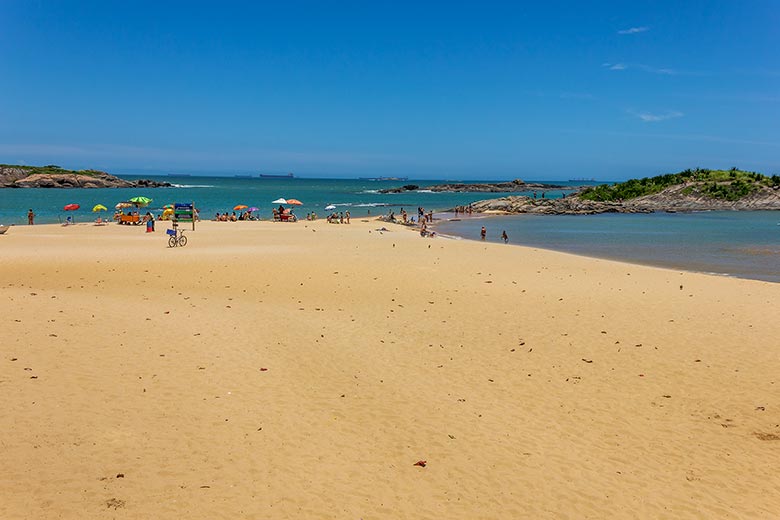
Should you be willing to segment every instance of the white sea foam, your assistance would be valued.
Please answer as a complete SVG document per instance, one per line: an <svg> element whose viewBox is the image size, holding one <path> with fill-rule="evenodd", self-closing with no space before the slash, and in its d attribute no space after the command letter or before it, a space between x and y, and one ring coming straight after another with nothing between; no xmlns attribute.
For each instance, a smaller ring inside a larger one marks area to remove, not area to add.
<svg viewBox="0 0 780 520"><path fill-rule="evenodd" d="M172 184L172 187L179 188L213 188L216 186L212 185L200 185L180 184Z"/></svg>
<svg viewBox="0 0 780 520"><path fill-rule="evenodd" d="M358 193L370 194L374 194L379 193L379 190L362 190L362 191Z"/></svg>
<svg viewBox="0 0 780 520"><path fill-rule="evenodd" d="M361 203L359 204L355 204L356 207L379 207L388 206L391 204L385 203Z"/></svg>

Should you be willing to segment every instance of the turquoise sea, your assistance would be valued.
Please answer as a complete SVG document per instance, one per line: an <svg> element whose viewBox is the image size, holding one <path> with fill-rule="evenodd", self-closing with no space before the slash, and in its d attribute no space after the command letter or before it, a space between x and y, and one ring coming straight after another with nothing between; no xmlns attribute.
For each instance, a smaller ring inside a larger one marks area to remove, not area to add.
<svg viewBox="0 0 780 520"><path fill-rule="evenodd" d="M464 239L479 239L479 230L484 224L488 230L488 240L499 241L502 230L506 230L512 244L520 244L591 256L680 269L780 282L780 212L715 212L636 215L549 216L527 215L504 217L488 217L476 215L449 222L454 216L446 210L478 200L506 195L483 193L434 193L421 190L396 194L380 194L379 189L410 184L422 186L444 182L440 180L385 181L313 179L272 179L192 176L143 176L152 179L170 182L176 187L148 189L0 189L0 224L26 225L26 212L31 207L36 214L36 223L58 223L71 214L77 222L93 220L92 206L102 203L111 210L116 203L137 196L145 196L154 199L149 209L158 214L164 204L194 201L204 219L210 219L218 212L232 212L234 206L241 204L261 208L261 218L269 219L276 198L296 198L304 203L295 210L300 218L313 211L322 217L328 204L334 204L339 212L349 210L353 217L384 214L404 208L412 214L421 206L438 214L436 227L440 234ZM63 212L64 205L77 203L82 207L74 212ZM554 198L562 196L560 191L550 191L545 196ZM528 191L515 194L532 195Z"/></svg>

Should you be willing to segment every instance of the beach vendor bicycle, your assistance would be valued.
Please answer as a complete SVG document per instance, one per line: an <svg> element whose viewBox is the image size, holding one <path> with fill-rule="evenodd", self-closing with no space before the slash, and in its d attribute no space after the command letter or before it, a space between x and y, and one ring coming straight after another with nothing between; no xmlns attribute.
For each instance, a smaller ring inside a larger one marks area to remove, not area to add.
<svg viewBox="0 0 780 520"><path fill-rule="evenodd" d="M167 229L166 232L169 235L168 244L169 247L175 247L179 246L184 247L187 243L187 238L184 234L184 230L178 228L178 224L174 220L172 229Z"/></svg>
<svg viewBox="0 0 780 520"><path fill-rule="evenodd" d="M196 211L194 207L194 203L176 203L174 206L174 214L172 220L172 228L165 231L169 235L168 244L169 248L173 248L178 246L183 247L187 245L187 238L184 234L184 230L179 228L179 221L192 222L192 229L195 230Z"/></svg>

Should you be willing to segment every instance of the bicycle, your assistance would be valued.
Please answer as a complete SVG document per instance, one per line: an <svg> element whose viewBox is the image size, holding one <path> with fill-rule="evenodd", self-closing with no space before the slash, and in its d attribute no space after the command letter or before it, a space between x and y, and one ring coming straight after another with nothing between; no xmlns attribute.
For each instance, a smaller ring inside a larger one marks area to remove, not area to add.
<svg viewBox="0 0 780 520"><path fill-rule="evenodd" d="M184 247L187 243L187 238L184 234L184 230L180 230L176 228L171 229L167 229L166 232L169 236L168 242L168 246L172 248L178 246Z"/></svg>

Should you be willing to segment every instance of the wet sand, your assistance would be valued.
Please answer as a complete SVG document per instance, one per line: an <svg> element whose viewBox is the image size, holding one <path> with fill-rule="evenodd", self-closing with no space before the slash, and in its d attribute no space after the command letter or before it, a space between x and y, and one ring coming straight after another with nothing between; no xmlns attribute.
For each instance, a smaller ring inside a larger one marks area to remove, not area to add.
<svg viewBox="0 0 780 520"><path fill-rule="evenodd" d="M0 295L4 317L0 333L0 518L771 518L780 514L780 477L775 466L780 452L780 285L637 266L515 246L422 237L405 229L354 219L351 225L316 223L201 223L185 248L168 249L161 222L153 235L138 227L88 225L16 227L0 238Z"/></svg>

